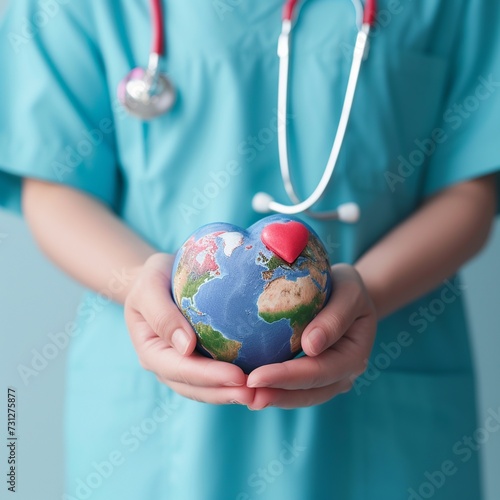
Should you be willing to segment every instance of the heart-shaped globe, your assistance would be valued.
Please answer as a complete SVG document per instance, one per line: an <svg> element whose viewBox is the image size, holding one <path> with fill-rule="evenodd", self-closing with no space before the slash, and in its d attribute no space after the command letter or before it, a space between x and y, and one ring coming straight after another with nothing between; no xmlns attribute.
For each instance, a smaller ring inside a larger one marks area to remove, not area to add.
<svg viewBox="0 0 500 500"><path fill-rule="evenodd" d="M198 336L198 351L215 359L234 363L248 373L257 367L267 364L281 362L291 359L301 352L301 337L305 328L324 306L330 297L332 286L330 266L326 250L315 232L307 225L296 219L279 215L264 218L246 230L230 224L216 223L205 225L194 232L177 253L173 269L172 291L175 302Z"/></svg>

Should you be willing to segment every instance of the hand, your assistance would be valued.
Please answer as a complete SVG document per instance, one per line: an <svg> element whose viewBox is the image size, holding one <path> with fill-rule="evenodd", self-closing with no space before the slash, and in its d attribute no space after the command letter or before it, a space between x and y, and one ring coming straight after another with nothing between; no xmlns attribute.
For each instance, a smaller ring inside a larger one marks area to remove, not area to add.
<svg viewBox="0 0 500 500"><path fill-rule="evenodd" d="M253 401L255 390L246 386L247 377L240 368L232 364L211 359L194 352L197 338L189 323L181 313L173 301L171 294L171 273L174 257L166 254L155 254L147 260L138 276L125 301L125 317L132 341L142 366L147 370L154 372L159 380L181 395L197 401L215 404L237 403L247 405Z"/></svg>
<svg viewBox="0 0 500 500"><path fill-rule="evenodd" d="M280 363L259 367L248 376L247 387L256 388L255 398L248 407L256 410L271 406L290 409L321 404L340 394L350 390L355 379L365 370L375 337L377 321L377 315L372 301L358 272L351 266L341 264L332 267L332 273L334 289L330 301L306 328L302 337L302 348L307 356Z"/></svg>

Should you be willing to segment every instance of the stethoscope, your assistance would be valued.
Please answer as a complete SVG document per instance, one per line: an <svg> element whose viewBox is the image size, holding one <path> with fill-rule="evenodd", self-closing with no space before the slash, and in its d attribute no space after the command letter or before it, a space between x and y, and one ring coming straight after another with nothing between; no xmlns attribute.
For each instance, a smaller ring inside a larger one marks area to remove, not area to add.
<svg viewBox="0 0 500 500"><path fill-rule="evenodd" d="M358 30L344 101L338 126L329 158L322 177L311 195L302 201L297 195L291 178L288 154L288 137L286 120L288 105L289 61L291 53L291 35L297 10L298 0L286 0L283 11L281 34L278 41L279 73L277 114L278 118L278 142L280 169L285 190L292 204L287 205L276 202L272 196L261 191L253 197L252 208L259 213L278 212L289 216L303 212L316 219L336 219L343 222L354 223L358 221L360 216L360 207L352 202L341 204L335 210L324 212L314 212L310 209L323 197L330 182L343 144L357 86L361 67L368 54L368 41L371 28L375 22L376 8L376 0L366 0L365 7L360 0L351 0L356 11L356 22ZM118 89L118 98L126 110L132 115L142 120L148 120L168 112L174 104L176 99L175 87L167 76L159 71L159 61L165 53L165 33L161 0L150 0L153 31L153 43L147 68L134 68L120 83Z"/></svg>
<svg viewBox="0 0 500 500"><path fill-rule="evenodd" d="M159 63L166 51L165 32L161 0L151 0L151 21L153 28L153 40L147 68L138 67L130 71L120 83L117 92L119 101L130 114L141 120L150 120L166 113L173 107L176 99L176 90L169 77L160 72Z"/></svg>

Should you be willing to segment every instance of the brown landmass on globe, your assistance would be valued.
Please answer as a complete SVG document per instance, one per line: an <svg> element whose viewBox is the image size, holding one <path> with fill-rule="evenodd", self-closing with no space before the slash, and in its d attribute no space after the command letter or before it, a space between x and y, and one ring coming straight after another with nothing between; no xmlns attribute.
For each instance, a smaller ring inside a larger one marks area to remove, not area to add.
<svg viewBox="0 0 500 500"><path fill-rule="evenodd" d="M294 353L301 350L301 336L306 326L321 308L324 302L325 294L321 292L310 276L300 277L295 281L288 280L284 277L280 277L266 284L262 293L259 297L257 303L259 314L265 321L271 323L279 320L285 318L289 319L293 332L292 336L290 340L291 352Z"/></svg>

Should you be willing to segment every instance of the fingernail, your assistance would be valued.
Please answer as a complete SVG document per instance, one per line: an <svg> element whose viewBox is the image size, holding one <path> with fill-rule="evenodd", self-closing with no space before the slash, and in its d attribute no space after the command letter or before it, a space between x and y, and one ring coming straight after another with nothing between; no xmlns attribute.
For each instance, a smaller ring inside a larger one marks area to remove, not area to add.
<svg viewBox="0 0 500 500"><path fill-rule="evenodd" d="M251 411L261 411L268 407L272 406L272 403L269 403L267 404L261 408L260 409L258 408L252 408L249 406L246 407Z"/></svg>
<svg viewBox="0 0 500 500"><path fill-rule="evenodd" d="M238 383L231 381L224 383L224 386L229 387L240 387L244 385L242 383Z"/></svg>
<svg viewBox="0 0 500 500"><path fill-rule="evenodd" d="M316 328L308 335L307 340L308 340L310 349L313 354L318 354L323 351L326 344L327 340L326 336L323 330L319 328Z"/></svg>
<svg viewBox="0 0 500 500"><path fill-rule="evenodd" d="M190 340L188 335L185 331L181 329L174 330L172 337L172 342L176 350L181 354L185 354L188 348Z"/></svg>
<svg viewBox="0 0 500 500"><path fill-rule="evenodd" d="M265 382L253 382L249 384L247 384L247 387L252 388L260 388L269 387L270 385L269 383Z"/></svg>

